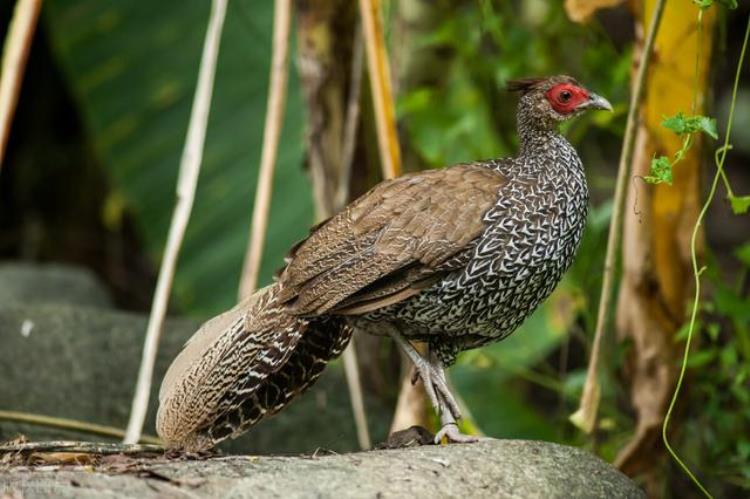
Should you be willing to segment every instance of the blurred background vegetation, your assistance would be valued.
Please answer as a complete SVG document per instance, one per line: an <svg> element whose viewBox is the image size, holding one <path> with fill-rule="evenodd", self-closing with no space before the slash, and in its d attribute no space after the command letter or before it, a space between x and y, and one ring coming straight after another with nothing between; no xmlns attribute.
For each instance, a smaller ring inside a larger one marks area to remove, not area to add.
<svg viewBox="0 0 750 499"><path fill-rule="evenodd" d="M625 359L631 346L608 334L600 423L592 437L579 432L567 421L580 399L596 313L616 169L627 110L634 44L640 1L600 11L584 25L571 21L561 1L439 0L433 2L396 0L386 2L385 17L397 96L398 123L407 171L515 153L515 97L502 90L506 81L519 76L568 73L613 102L615 113L587 115L571 123L566 132L584 160L591 189L591 209L586 236L573 268L550 300L507 341L463 355L450 375L478 427L492 437L541 439L587 447L611 462L632 435L635 423ZM0 259L75 263L92 269L105 281L121 309L147 311L174 203L174 189L210 2L83 0L51 0L45 4L33 45L6 158L0 174ZM234 305L248 233L260 151L269 67L273 2L234 0L229 3L198 192L176 276L171 313L205 319ZM750 268L750 224L746 215L735 216L722 200L711 208L705 230L705 251L710 267L697 349L691 357L688 384L679 404L673 439L676 447L718 497L742 496L750 487L750 308L747 273ZM293 64L261 282L268 284L287 250L315 222L312 193L305 167L306 109L297 72ZM706 114L717 117L721 134L726 124L731 84L750 6L745 3L734 10L719 10L706 93ZM743 71L727 170L736 192L750 193L750 73ZM687 480L667 458L658 460L659 486L676 498L693 494ZM379 352L392 380L398 375L393 353L386 344ZM378 179L378 170L362 170L352 182L363 187ZM397 382L385 387L365 386L393 403ZM6 30L13 2L0 3L0 30ZM713 143L703 150L703 179L711 173ZM684 0L685 23L694 22L698 9ZM630 189L646 189L645 184L633 181ZM681 352L680 334L672 347Z"/></svg>

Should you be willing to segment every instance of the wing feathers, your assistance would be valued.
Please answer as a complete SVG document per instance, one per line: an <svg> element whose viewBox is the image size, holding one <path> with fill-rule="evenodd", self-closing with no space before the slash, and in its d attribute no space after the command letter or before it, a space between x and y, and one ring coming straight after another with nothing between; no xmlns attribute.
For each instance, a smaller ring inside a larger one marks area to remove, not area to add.
<svg viewBox="0 0 750 499"><path fill-rule="evenodd" d="M497 171L479 165L465 164L442 170L434 170L408 175L379 184L340 213L321 226L295 248L279 280L281 288L279 298L295 314L312 316L331 311L359 311L408 298L423 288L413 285L433 274L446 272L445 263L468 247L485 230L484 213L496 203L500 188L507 180Z"/></svg>

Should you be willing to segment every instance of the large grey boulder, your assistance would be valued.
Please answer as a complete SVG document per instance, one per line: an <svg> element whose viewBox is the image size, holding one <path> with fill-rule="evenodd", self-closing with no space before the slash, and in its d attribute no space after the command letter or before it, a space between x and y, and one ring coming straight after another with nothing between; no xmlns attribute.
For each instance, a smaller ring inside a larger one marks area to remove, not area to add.
<svg viewBox="0 0 750 499"><path fill-rule="evenodd" d="M92 272L84 268L55 264L40 264L9 262L0 262L0 304L26 304L33 303L81 305L100 307L110 307L112 303L110 296L106 288Z"/></svg>
<svg viewBox="0 0 750 499"><path fill-rule="evenodd" d="M109 466L47 467L40 469L17 467L0 472L0 484L5 484L6 492L18 492L23 497L46 498L144 498L178 497L205 498L462 498L625 499L646 497L644 493L627 477L603 461L583 450L544 442L506 440L489 440L469 445L435 446L334 455L299 457L236 456L198 461L141 460L138 464Z"/></svg>

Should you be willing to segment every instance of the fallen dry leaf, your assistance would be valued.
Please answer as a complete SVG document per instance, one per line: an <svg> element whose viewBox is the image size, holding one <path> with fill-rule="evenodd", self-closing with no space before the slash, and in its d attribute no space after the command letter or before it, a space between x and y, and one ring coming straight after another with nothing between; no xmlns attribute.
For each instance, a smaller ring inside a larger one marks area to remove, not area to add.
<svg viewBox="0 0 750 499"><path fill-rule="evenodd" d="M91 465L95 464L97 460L97 456L89 453L73 452L34 452L29 457L29 463L33 465Z"/></svg>

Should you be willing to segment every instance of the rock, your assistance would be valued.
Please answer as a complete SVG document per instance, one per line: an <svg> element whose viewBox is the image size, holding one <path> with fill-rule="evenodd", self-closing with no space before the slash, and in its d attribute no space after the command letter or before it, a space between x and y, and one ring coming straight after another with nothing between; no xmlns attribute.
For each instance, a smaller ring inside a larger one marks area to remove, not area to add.
<svg viewBox="0 0 750 499"><path fill-rule="evenodd" d="M0 309L0 409L62 417L123 428L127 423L146 327L146 318L140 315L89 307L61 305L9 305L3 302ZM358 449L352 414L342 370L334 363L312 389L279 415L263 422L246 435L221 447L227 452L260 452L289 453L312 452L320 446L340 452ZM158 389L163 374L186 340L198 327L194 321L173 319L167 321L160 347L145 432L153 434ZM33 440L52 439L94 440L103 438L86 434L0 420L0 442L21 433ZM371 433L376 440L385 438L391 414L389 409L376 400L368 400Z"/></svg>
<svg viewBox="0 0 750 499"><path fill-rule="evenodd" d="M7 305L13 303L21 304L40 303L47 303L94 306L110 308L112 304L108 291L93 273L87 269L62 265L50 264L44 265L12 262L0 263L0 304Z"/></svg>
<svg viewBox="0 0 750 499"><path fill-rule="evenodd" d="M642 498L646 495L627 477L600 459L583 450L544 442L509 440L488 440L476 444L444 446L433 446L311 457L268 457L238 456L195 461L140 460L136 466L102 467L56 467L52 470L18 467L0 471L0 481L10 493L17 492L23 497L48 498L84 498L117 497L149 498L164 497L293 498L303 497L318 498L423 498L454 497L477 498L536 498L619 499Z"/></svg>

